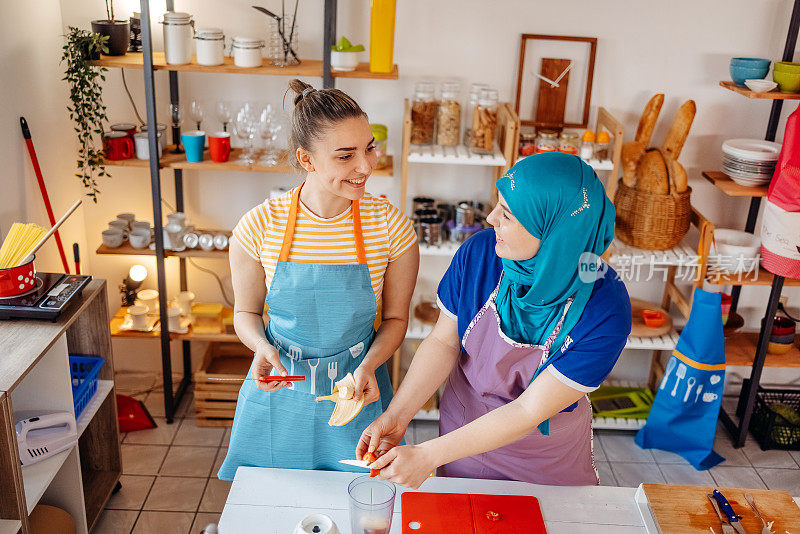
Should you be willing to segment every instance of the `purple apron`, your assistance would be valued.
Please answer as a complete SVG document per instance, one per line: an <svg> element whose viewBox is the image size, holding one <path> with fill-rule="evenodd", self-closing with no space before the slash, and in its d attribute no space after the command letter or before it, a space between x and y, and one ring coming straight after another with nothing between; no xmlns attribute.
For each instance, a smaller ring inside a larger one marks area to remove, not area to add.
<svg viewBox="0 0 800 534"><path fill-rule="evenodd" d="M462 342L464 349L455 368L450 375L440 402L440 434L448 433L514 400L527 388L540 365L547 361L550 349L561 328L565 314L571 302L567 303L561 319L543 346L518 343L507 337L500 329L500 318L494 306L499 285L472 320L464 335ZM536 429L516 442L488 452L454 461L441 467L440 474L451 477L514 480L550 485L598 485L599 481L594 462L592 446L592 413L588 398L583 396L572 411L564 411L551 417L547 437Z"/></svg>

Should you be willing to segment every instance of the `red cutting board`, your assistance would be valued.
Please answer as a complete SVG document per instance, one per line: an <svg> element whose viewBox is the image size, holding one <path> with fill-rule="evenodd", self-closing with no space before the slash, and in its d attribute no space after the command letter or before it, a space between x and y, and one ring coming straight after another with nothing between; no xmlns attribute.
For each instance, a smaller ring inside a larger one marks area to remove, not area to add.
<svg viewBox="0 0 800 534"><path fill-rule="evenodd" d="M535 497L527 496L405 492L401 497L402 534L510 534L529 533L534 534L547 533L538 501ZM489 520L488 512L494 512L500 515L499 521Z"/></svg>

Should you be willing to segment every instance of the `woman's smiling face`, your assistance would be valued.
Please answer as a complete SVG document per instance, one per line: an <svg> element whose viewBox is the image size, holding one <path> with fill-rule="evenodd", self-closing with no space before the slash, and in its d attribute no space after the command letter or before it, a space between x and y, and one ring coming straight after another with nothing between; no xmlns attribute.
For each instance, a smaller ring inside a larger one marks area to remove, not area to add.
<svg viewBox="0 0 800 534"><path fill-rule="evenodd" d="M311 174L310 178L319 180L319 184L333 194L352 200L358 200L363 196L367 180L377 165L377 158L373 136L367 119L363 117L342 120L328 128L320 138L316 140L310 151L301 147L297 149L297 157L304 169Z"/></svg>
<svg viewBox="0 0 800 534"><path fill-rule="evenodd" d="M495 251L499 257L516 261L523 261L533 258L538 252L540 245L540 240L529 233L513 215L501 194L500 193L497 205L487 217L487 221L494 227L497 241Z"/></svg>

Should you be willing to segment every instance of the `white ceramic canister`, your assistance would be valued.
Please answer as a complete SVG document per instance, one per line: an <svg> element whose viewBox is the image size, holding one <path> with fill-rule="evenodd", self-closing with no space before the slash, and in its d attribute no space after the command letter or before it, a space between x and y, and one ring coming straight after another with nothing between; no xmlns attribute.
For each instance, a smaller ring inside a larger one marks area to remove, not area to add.
<svg viewBox="0 0 800 534"><path fill-rule="evenodd" d="M220 65L224 63L224 34L222 29L216 28L203 28L197 30L195 35L196 45L196 59L198 64L209 66Z"/></svg>
<svg viewBox="0 0 800 534"><path fill-rule="evenodd" d="M262 66L262 50L265 45L264 40L248 37L244 37L239 36L233 38L232 47L235 66L246 68L250 68Z"/></svg>
<svg viewBox="0 0 800 534"><path fill-rule="evenodd" d="M165 54L166 63L176 65L187 64L191 63L193 53L192 46L194 34L194 22L191 15L187 13L177 12L166 12L161 22L163 25Z"/></svg>

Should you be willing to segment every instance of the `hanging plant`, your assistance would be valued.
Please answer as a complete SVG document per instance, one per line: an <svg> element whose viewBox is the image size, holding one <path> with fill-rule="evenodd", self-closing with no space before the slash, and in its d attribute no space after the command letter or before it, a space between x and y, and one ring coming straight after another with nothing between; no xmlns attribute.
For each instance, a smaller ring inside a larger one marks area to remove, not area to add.
<svg viewBox="0 0 800 534"><path fill-rule="evenodd" d="M89 197L96 203L98 190L97 178L110 176L105 169L102 146L103 122L107 121L106 110L102 100L102 90L100 82L105 80L106 68L92 66L88 63L89 59L98 58L101 52L106 54L108 37L70 26L66 35L67 41L63 49L61 62L66 65L64 80L69 83L71 104L67 108L78 138L79 145L76 176L81 179Z"/></svg>

